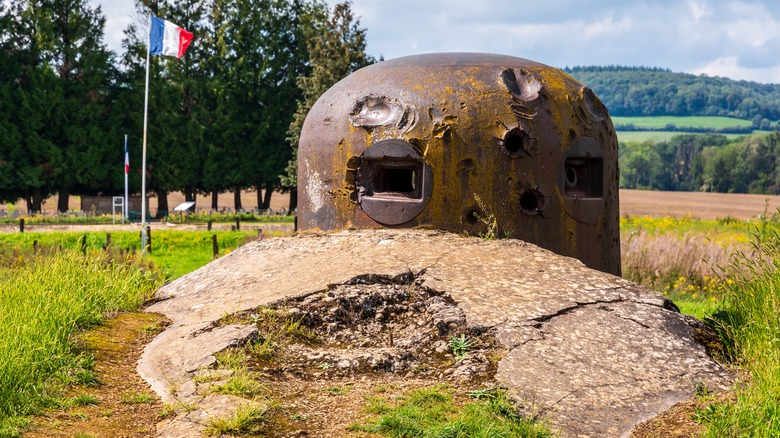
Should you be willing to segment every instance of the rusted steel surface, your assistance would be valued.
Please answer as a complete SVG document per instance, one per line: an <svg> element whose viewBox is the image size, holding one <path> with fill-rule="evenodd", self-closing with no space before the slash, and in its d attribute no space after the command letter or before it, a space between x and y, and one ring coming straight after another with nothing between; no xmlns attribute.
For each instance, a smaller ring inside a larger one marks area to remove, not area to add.
<svg viewBox="0 0 780 438"><path fill-rule="evenodd" d="M499 55L455 53L410 56L383 62L359 70L330 88L313 106L304 124L299 147L299 230L386 227L426 227L480 235L486 232L494 218L497 237L518 238L583 261L587 266L615 274L620 274L617 141L608 111L591 90L557 69L525 59Z"/></svg>

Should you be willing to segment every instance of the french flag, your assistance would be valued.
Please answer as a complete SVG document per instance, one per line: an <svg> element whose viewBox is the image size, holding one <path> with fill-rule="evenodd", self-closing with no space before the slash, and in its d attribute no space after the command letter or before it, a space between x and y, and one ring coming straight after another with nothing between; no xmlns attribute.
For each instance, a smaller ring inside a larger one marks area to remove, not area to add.
<svg viewBox="0 0 780 438"><path fill-rule="evenodd" d="M126 143L125 145L125 175L128 175L129 173L130 168L129 155Z"/></svg>
<svg viewBox="0 0 780 438"><path fill-rule="evenodd" d="M151 15L150 40L150 54L159 54L167 56L174 56L181 58L190 44L194 35L175 24L157 17Z"/></svg>

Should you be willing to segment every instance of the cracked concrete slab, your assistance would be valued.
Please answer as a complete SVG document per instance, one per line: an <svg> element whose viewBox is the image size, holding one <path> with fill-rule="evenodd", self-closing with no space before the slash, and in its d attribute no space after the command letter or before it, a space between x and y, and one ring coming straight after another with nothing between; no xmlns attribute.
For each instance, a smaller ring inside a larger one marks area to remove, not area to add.
<svg viewBox="0 0 780 438"><path fill-rule="evenodd" d="M169 316L173 323L148 345L139 364L139 371L164 401L199 405L211 415L219 404L213 395L203 398L190 383L196 371L214 361L214 353L254 335L252 327L231 326L209 329L223 315L325 290L330 285L343 284L361 276L374 275L392 278L413 273L421 286L448 294L463 309L468 327L495 330L497 340L510 351L499 364L496 378L519 398L533 400L537 408L549 413L563 436L621 436L629 434L636 425L693 396L696 384L704 384L713 389L725 389L731 380L729 374L707 356L703 347L694 340L694 331L661 295L620 278L587 268L581 263L518 240L487 241L443 232L416 230L363 230L329 234L311 234L253 242L160 289L158 302L146 309ZM171 418L157 427L160 436L195 436L203 427L203 414L197 411Z"/></svg>

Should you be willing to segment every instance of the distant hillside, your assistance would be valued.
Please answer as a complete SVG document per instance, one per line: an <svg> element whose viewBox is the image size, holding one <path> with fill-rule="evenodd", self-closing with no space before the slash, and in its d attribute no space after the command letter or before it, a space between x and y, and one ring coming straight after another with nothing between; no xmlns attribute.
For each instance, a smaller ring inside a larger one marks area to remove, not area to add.
<svg viewBox="0 0 780 438"><path fill-rule="evenodd" d="M634 117L639 116L723 116L751 120L756 128L767 129L776 126L776 122L780 120L780 84L763 84L717 77L698 76L684 73L674 73L668 70L656 68L608 66L604 67L576 67L563 69L568 73L592 89L607 107L612 116Z"/></svg>

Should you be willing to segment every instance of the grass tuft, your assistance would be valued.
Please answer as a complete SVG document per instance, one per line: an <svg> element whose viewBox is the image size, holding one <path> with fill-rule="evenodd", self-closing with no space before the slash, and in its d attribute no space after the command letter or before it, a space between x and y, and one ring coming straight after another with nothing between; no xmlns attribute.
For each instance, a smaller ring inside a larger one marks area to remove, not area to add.
<svg viewBox="0 0 780 438"><path fill-rule="evenodd" d="M146 393L128 392L120 395L120 402L127 404L137 404L150 403L153 401L153 397L149 394Z"/></svg>
<svg viewBox="0 0 780 438"><path fill-rule="evenodd" d="M369 400L368 411L380 417L367 424L350 426L349 430L380 434L392 437L553 437L545 424L537 420L524 419L517 413L517 407L503 390L496 390L485 396L479 401L468 403L461 407L455 405L451 389L444 387L435 387L413 391L406 399L396 406L391 406L387 403L373 398Z"/></svg>
<svg viewBox="0 0 780 438"><path fill-rule="evenodd" d="M93 395L84 393L77 396L73 397L71 401L72 405L77 406L81 406L96 405L100 403L100 399Z"/></svg>
<svg viewBox="0 0 780 438"><path fill-rule="evenodd" d="M266 415L270 408L269 406L262 406L254 403L240 406L233 415L226 417L211 418L206 430L207 436L217 436L241 434L257 434L262 431L262 427L266 420Z"/></svg>
<svg viewBox="0 0 780 438"><path fill-rule="evenodd" d="M264 386L254 379L252 375L244 368L239 368L232 373L225 383L214 385L208 388L208 392L232 395L247 398L253 398L263 393L265 390Z"/></svg>

